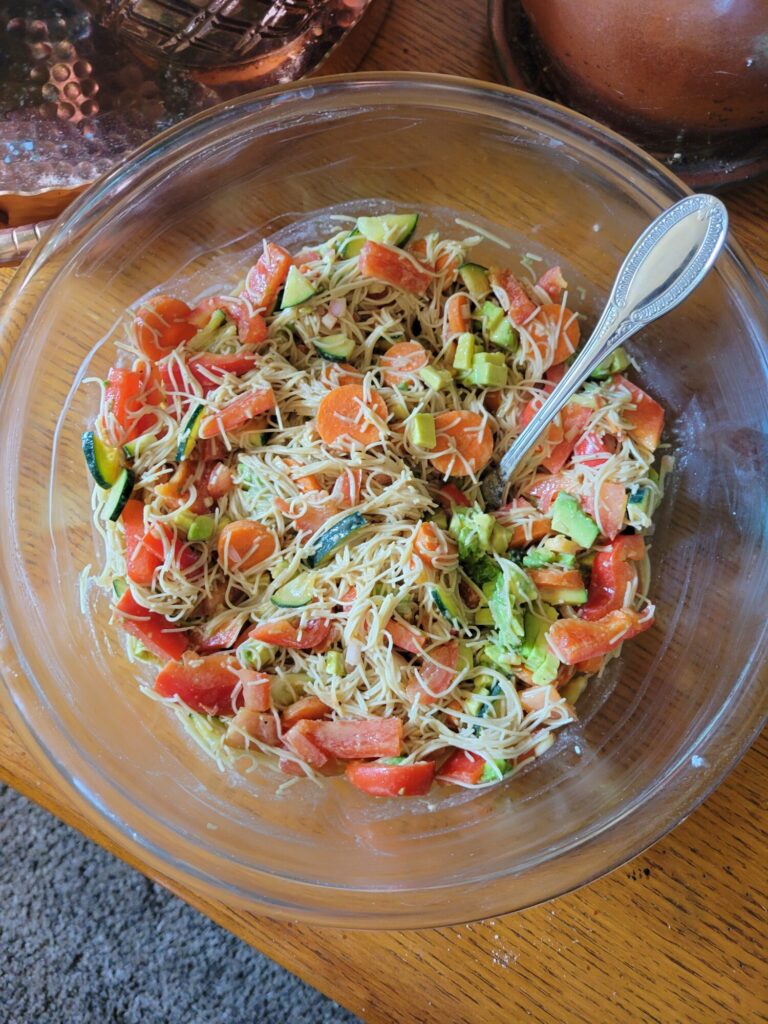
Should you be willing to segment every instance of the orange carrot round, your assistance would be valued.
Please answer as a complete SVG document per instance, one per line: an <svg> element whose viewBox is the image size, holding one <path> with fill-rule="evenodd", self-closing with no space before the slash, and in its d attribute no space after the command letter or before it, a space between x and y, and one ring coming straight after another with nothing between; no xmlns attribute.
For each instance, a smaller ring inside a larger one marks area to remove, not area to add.
<svg viewBox="0 0 768 1024"><path fill-rule="evenodd" d="M466 410L459 410L441 413L435 417L437 444L430 456L433 465L440 473L455 476L463 476L469 473L477 474L486 466L492 456L494 443L491 429L480 414Z"/></svg>
<svg viewBox="0 0 768 1024"><path fill-rule="evenodd" d="M534 320L528 326L532 338L543 357L549 352L549 339L557 329L557 336L552 366L563 362L571 356L578 346L580 339L580 328L578 319L569 309L558 304L550 303L542 305Z"/></svg>
<svg viewBox="0 0 768 1024"><path fill-rule="evenodd" d="M273 534L261 523L251 520L240 520L231 523L224 527L219 536L217 546L219 562L226 571L245 572L260 564L272 555L277 550L277 541Z"/></svg>
<svg viewBox="0 0 768 1024"><path fill-rule="evenodd" d="M415 341L395 343L380 359L380 364L383 369L383 378L386 384L392 387L396 387L413 379L420 369L426 366L429 361L427 352L422 345Z"/></svg>
<svg viewBox="0 0 768 1024"><path fill-rule="evenodd" d="M455 541L443 530L432 522L422 522L419 526L414 539L413 546L414 553L429 567L439 566L445 569L453 566L457 550Z"/></svg>
<svg viewBox="0 0 768 1024"><path fill-rule="evenodd" d="M322 440L327 444L338 442L340 438L349 438L364 445L369 445L381 439L381 431L376 425L362 415L361 411L366 405L364 387L357 385L346 385L332 390L321 400L316 417L316 426ZM387 415L386 402L373 390L370 394L370 409L384 421Z"/></svg>
<svg viewBox="0 0 768 1024"><path fill-rule="evenodd" d="M449 297L445 305L443 329L443 340L446 341L455 336L469 331L471 325L469 300L466 295L459 293Z"/></svg>

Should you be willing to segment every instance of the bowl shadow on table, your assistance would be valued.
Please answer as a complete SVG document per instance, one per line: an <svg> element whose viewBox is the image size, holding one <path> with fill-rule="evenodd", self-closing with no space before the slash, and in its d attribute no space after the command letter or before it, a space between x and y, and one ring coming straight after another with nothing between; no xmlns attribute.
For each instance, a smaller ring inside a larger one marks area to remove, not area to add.
<svg viewBox="0 0 768 1024"><path fill-rule="evenodd" d="M548 756L499 787L476 796L447 789L408 803L370 801L337 780L319 787L303 782L278 795L281 776L221 774L188 739L173 716L141 695L103 598L92 595L85 621L77 600L77 578L84 565L97 563L79 436L95 410L95 392L78 385L84 373L103 375L114 357L111 342L125 308L162 282L184 278L180 294L192 298L213 281L239 279L262 235L283 230L294 243L319 229L307 213L343 202L357 208L372 196L398 208L429 208L438 221L449 208L473 223L486 218L519 248L562 263L575 283L589 290L583 309L592 320L625 250L655 210L640 191L628 198L598 180L600 163L553 159L521 126L517 140L477 115L470 176L467 147L451 129L449 110L437 125L380 111L376 120L347 112L339 124L285 116L266 137L221 139L196 166L193 148L176 153L175 174L147 169L140 203L117 192L110 212L92 226L86 250L62 252L45 273L67 272L67 288L46 296L25 328L26 356L37 369L34 383L17 378L20 409L33 386L40 398L33 417L23 410L12 436L19 444L15 570L33 581L13 611L26 604L30 631L47 622L47 635L21 637L35 697L50 716L38 733L57 759L74 759L77 785L120 827L161 857L243 902L254 896L275 912L298 913L289 880L298 880L315 918L328 918L327 900L340 890L352 924L374 912L390 922L429 910L430 920L455 921L528 904L571 887L628 855L628 833L658 834L674 822L680 802L664 805L663 789L717 768L695 753L712 728L723 730L718 765L736 755L723 722L747 686L743 651L752 649L761 613L748 598L765 583L765 569L758 559L766 527L753 496L765 482L765 369L756 351L744 345L740 364L724 359L722 339L747 320L722 275L710 278L691 300L631 346L649 389L669 410L669 436L678 463L653 541L651 597L658 607L656 628L636 640L579 702L579 723L564 729ZM56 360L46 359L41 339L56 347ZM755 565L751 580L742 571L752 557ZM54 467L50 505L47 466ZM514 174L502 161L514 155ZM502 896L491 881L504 878Z"/></svg>

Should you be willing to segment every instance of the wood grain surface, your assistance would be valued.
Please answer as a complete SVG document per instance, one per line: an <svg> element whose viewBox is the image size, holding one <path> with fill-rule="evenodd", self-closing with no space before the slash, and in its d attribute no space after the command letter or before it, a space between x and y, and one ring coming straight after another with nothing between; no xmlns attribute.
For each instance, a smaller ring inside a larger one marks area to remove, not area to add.
<svg viewBox="0 0 768 1024"><path fill-rule="evenodd" d="M417 932L347 932L315 929L241 913L220 902L212 903L172 878L153 874L160 882L223 925L372 1024L508 1024L531 1021L537 1024L749 1024L768 1020L768 987L765 956L768 892L765 869L768 801L768 737L763 736L719 789L688 820L643 855L589 887L524 913L464 926ZM483 0L393 0L388 22L362 65L365 70L419 69L495 79ZM147 867L109 840L74 794L35 761L8 720L0 715L0 778L142 871ZM726 197L735 233L763 272L768 272L768 181L740 188ZM6 285L10 274L0 270L0 285Z"/></svg>

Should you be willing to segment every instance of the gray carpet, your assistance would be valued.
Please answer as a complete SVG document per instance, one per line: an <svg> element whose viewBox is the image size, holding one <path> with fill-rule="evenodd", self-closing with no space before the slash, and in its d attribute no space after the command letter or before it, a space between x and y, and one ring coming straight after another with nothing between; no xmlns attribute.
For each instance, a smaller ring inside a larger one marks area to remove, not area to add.
<svg viewBox="0 0 768 1024"><path fill-rule="evenodd" d="M356 1018L181 902L10 789L0 785L0 1024L358 1024Z"/></svg>

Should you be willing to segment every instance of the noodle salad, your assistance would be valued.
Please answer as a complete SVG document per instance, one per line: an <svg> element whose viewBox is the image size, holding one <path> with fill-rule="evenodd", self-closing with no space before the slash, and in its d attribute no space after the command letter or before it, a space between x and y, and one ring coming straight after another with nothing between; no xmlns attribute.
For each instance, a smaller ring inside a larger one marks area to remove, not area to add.
<svg viewBox="0 0 768 1024"><path fill-rule="evenodd" d="M157 668L146 695L166 703L221 767L245 758L296 778L343 774L353 786L375 796L425 795L435 781L466 787L492 786L549 748L587 685L631 638L653 625L645 539L672 459L655 460L665 417L661 406L625 376L630 360L620 349L585 383L516 472L505 507L486 511L480 486L483 472L524 427L561 375L580 342L580 325L561 271L527 255L520 273L471 261L483 237L417 236L417 214L351 218L332 238L293 254L267 240L257 261L234 291L202 297L195 306L163 293L141 302L119 347L124 356L101 382L100 410L82 445L93 478L93 516L107 553L97 582L108 591L132 661Z"/></svg>

